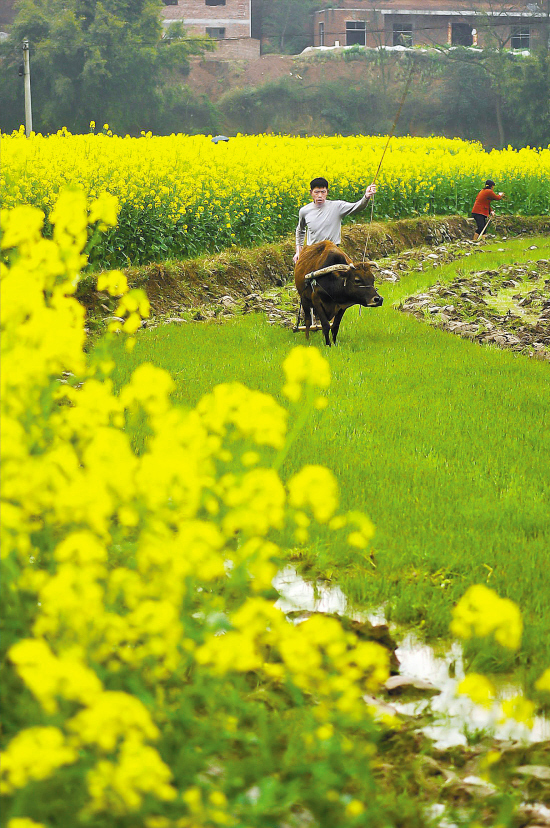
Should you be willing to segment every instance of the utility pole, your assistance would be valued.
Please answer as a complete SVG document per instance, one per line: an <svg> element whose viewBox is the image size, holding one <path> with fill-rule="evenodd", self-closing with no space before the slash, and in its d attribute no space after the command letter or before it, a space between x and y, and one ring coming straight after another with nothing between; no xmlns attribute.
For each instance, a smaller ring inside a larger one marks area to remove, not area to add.
<svg viewBox="0 0 550 828"><path fill-rule="evenodd" d="M32 115L31 92L30 69L30 64L29 43L27 38L23 42L23 58L24 78L25 112L26 136L29 137L32 131Z"/></svg>

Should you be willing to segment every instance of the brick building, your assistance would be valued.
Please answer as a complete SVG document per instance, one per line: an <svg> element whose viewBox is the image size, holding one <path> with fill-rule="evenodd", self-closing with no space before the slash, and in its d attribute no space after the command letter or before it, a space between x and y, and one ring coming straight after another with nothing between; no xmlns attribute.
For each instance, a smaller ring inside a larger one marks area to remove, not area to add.
<svg viewBox="0 0 550 828"><path fill-rule="evenodd" d="M182 22L189 33L207 35L218 41L218 48L204 57L217 59L258 57L260 53L260 40L252 35L257 34L254 19L256 7L256 0L163 0L164 6L161 12L163 25L167 26L175 22Z"/></svg>
<svg viewBox="0 0 550 828"><path fill-rule="evenodd" d="M543 34L543 24L547 22L546 15L533 3L520 0L516 3L506 3L487 0L341 0L338 8L326 8L313 13L314 46L347 46L356 44L369 47L390 46L410 46L456 45L485 47L495 34L499 42L507 48L529 50Z"/></svg>

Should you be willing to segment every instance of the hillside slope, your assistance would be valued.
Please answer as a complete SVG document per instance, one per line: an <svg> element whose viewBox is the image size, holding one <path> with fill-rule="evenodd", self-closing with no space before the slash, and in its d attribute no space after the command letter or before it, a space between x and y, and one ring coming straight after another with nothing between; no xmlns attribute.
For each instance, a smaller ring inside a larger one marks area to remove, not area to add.
<svg viewBox="0 0 550 828"><path fill-rule="evenodd" d="M224 61L194 59L187 81L188 87L187 109L181 114L190 121L187 130L198 132L272 132L309 135L330 134L385 134L391 129L411 65L411 56L406 53L382 53L357 48L292 56L266 55L254 60ZM499 145L499 138L495 116L496 101L482 67L473 61L465 63L447 61L435 52L414 54L415 74L397 126L396 133L424 136L435 134L481 141L487 148ZM484 90L484 96L479 95L480 84Z"/></svg>

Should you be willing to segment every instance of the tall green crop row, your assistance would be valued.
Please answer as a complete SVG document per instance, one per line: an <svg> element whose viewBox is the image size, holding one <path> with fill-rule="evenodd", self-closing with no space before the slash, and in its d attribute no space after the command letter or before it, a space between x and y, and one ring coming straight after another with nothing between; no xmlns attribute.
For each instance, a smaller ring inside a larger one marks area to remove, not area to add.
<svg viewBox="0 0 550 828"><path fill-rule="evenodd" d="M385 137L341 137L239 136L215 144L208 136L116 137L107 129L100 134L70 135L65 129L52 136L33 135L29 140L21 132L2 136L2 185L4 205L31 204L49 214L61 188L67 184L79 186L91 200L105 190L120 200L119 223L95 245L92 256L97 263L111 266L177 257L188 257L237 245L252 245L273 241L294 231L299 207L309 200L309 181L320 174L330 179L330 197L355 202L375 175L386 141ZM479 189L490 176L508 198L499 204L499 211L529 215L544 215L550 213L550 149L529 149L485 152L480 144L457 139L392 138L379 178L373 217L380 219L431 215L468 214Z"/></svg>

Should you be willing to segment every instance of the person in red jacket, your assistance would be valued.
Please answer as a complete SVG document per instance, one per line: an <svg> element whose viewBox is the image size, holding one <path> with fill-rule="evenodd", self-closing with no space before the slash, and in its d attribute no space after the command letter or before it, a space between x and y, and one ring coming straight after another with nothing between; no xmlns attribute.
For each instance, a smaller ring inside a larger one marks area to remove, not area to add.
<svg viewBox="0 0 550 828"><path fill-rule="evenodd" d="M488 179L485 183L484 187L478 194L472 209L472 217L476 220L477 231L474 235L474 241L477 241L480 235L483 231L488 221L489 215L493 213L491 206L491 202L495 200L499 200L503 198L505 194L501 192L496 194L493 189L495 185L494 181Z"/></svg>

